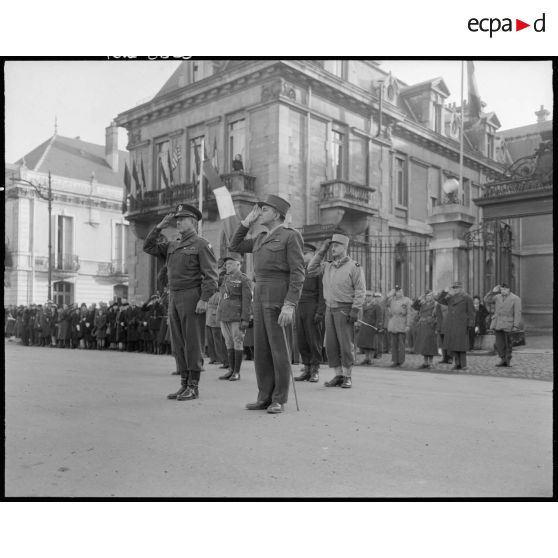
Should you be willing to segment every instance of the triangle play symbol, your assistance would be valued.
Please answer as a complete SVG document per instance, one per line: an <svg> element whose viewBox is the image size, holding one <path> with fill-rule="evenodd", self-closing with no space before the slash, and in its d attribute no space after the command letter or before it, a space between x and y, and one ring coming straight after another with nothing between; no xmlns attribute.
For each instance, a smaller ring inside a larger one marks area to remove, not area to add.
<svg viewBox="0 0 558 558"><path fill-rule="evenodd" d="M519 31L525 28L530 26L531 25L522 21L523 20L516 19L516 31Z"/></svg>

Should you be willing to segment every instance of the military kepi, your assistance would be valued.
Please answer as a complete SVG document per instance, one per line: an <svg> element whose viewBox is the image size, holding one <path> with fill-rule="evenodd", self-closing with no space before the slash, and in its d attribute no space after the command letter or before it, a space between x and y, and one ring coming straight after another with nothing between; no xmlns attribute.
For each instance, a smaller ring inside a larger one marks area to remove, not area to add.
<svg viewBox="0 0 558 558"><path fill-rule="evenodd" d="M174 217L192 217L198 220L198 221L202 219L202 215L200 211L195 207L188 204L182 203L177 206Z"/></svg>
<svg viewBox="0 0 558 558"><path fill-rule="evenodd" d="M290 208L290 204L288 201L281 197L273 194L269 194L263 201L258 202L258 204L261 208L264 204L265 205L272 207L278 211L284 217Z"/></svg>
<svg viewBox="0 0 558 558"><path fill-rule="evenodd" d="M331 242L333 242L341 244L345 246L346 247L348 247L349 241L349 237L341 234L333 234L331 240Z"/></svg>

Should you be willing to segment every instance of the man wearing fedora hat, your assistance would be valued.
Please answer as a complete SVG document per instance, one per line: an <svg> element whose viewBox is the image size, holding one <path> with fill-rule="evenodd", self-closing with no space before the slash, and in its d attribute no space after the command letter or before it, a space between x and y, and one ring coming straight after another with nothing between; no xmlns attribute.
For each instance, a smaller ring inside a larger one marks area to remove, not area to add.
<svg viewBox="0 0 558 558"><path fill-rule="evenodd" d="M224 338L228 356L229 372L218 379L234 381L240 380L240 371L243 358L243 346L244 336L249 324L252 304L252 284L249 278L240 270L241 262L237 257L228 256L223 259L226 270L220 289L221 296L217 310L217 320L220 324L221 331Z"/></svg>
<svg viewBox="0 0 558 558"><path fill-rule="evenodd" d="M178 371L181 376L181 385L178 391L168 395L168 399L175 399L179 401L197 399L199 395L199 381L203 363L203 354L205 326L205 314L209 298L217 291L218 276L217 271L217 261L211 246L205 239L197 235L197 226L203 215L196 207L186 204L179 204L174 212L169 213L147 236L144 243L144 251L154 256L166 258L169 290L169 320L171 340ZM174 220L181 239L170 241L160 233Z"/></svg>
<svg viewBox="0 0 558 558"><path fill-rule="evenodd" d="M449 352L453 353L454 365L452 370L457 370L466 369L467 365L466 356L466 352L469 348L469 328L474 327L475 315L472 297L464 291L462 282L456 280L449 289L445 289L440 293L434 295L434 299L441 304L447 306L447 314L444 326L444 331L443 348Z"/></svg>
<svg viewBox="0 0 558 558"><path fill-rule="evenodd" d="M325 383L326 388L338 386L345 388L352 388L352 368L354 364L354 325L357 321L364 305L366 288L363 271L359 264L347 255L349 240L348 236L341 234L333 234L331 240L326 240L309 263L307 272L309 276L322 275L324 297L326 304L325 323L326 337L326 349L329 367L334 369L335 373L333 379ZM331 245L332 259L324 263L322 261Z"/></svg>
<svg viewBox="0 0 558 558"><path fill-rule="evenodd" d="M293 322L295 308L299 300L304 279L303 241L300 233L284 224L285 217L290 207L289 202L277 195L269 194L265 200L258 203L240 224L231 241L229 251L239 253L253 253L255 280L255 287L253 305L254 327L254 357L258 389L257 401L246 405L249 410L267 409L267 413L282 413L288 398L291 365L285 332L282 328L289 327ZM252 226L257 222L267 229L251 239L245 239Z"/></svg>
<svg viewBox="0 0 558 558"><path fill-rule="evenodd" d="M311 277L307 275L304 281L301 295L296 313L296 322L298 346L304 369L301 375L293 378L297 381L308 381L314 383L319 381L319 369L322 358L323 332L323 323L325 312L325 301L323 295L322 281L320 277ZM303 247L304 255L304 261L306 269L316 250L316 246L305 242Z"/></svg>

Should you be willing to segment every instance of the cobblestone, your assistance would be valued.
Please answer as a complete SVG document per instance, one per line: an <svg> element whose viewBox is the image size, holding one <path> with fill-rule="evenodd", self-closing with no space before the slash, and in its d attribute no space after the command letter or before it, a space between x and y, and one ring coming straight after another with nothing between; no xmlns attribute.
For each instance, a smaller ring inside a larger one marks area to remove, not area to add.
<svg viewBox="0 0 558 558"><path fill-rule="evenodd" d="M495 355L490 355L486 353L467 353L467 370L451 371L452 365L438 363L441 357L434 357L434 367L429 370L418 369L423 362L423 356L407 353L405 363L398 369L407 370L416 370L423 373L438 373L478 375L541 380L546 381L553 381L553 352L537 353L518 352L514 351L512 361L512 367L495 367L500 359ZM367 366L389 367L391 363L390 355L385 354L379 359L374 359L372 365L359 365L359 369ZM357 355L359 362L363 360L363 355Z"/></svg>

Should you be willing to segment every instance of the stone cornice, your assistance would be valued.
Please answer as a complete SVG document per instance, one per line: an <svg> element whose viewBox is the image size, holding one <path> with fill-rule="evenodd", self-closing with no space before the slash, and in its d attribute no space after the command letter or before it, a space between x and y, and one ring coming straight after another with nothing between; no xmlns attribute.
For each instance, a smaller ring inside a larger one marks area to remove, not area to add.
<svg viewBox="0 0 558 558"><path fill-rule="evenodd" d="M311 86L314 93L363 116L370 118L379 112L379 100L375 94L337 77L310 61L300 60L247 60L245 64L240 65L226 72L220 73L157 98L120 114L115 119L117 124L130 130L140 126L194 107L246 88L265 83L271 78L279 77L304 88ZM411 120L395 106L384 102L382 109L384 124L393 127L393 134L426 147L454 159L459 157L459 142L440 135ZM504 166L481 155L465 150L463 163L472 168L485 171L488 175L499 176ZM297 108L304 110L304 105L297 101ZM134 144L132 148L137 148L138 144Z"/></svg>

